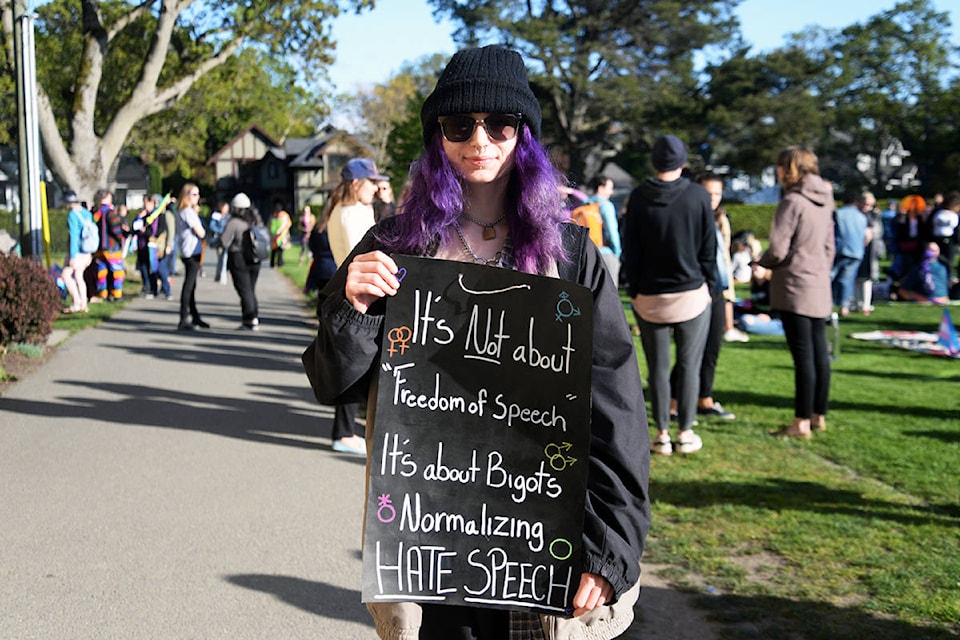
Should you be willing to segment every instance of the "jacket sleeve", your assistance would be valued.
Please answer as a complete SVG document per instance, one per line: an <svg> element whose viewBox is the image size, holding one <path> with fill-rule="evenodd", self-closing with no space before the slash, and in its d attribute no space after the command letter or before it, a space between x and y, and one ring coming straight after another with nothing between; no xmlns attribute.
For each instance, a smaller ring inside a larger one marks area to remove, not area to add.
<svg viewBox="0 0 960 640"><path fill-rule="evenodd" d="M317 313L319 321L318 334L302 355L302 363L317 400L325 404L338 404L358 401L366 398L372 371L378 361L385 304L382 300L371 306L367 313L358 312L347 300L344 292L347 269L354 256L379 248L372 228L364 236L318 296Z"/></svg>
<svg viewBox="0 0 960 640"><path fill-rule="evenodd" d="M702 209L701 218L702 233L700 250L698 256L699 263L710 294L713 295L717 290L719 276L717 270L717 238L716 225L713 212L709 209L709 200L706 200L705 205Z"/></svg>
<svg viewBox="0 0 960 640"><path fill-rule="evenodd" d="M772 269L778 267L788 260L792 252L792 242L794 233L797 227L799 209L789 195L780 201L772 220L769 236L769 243L767 249L758 261L761 266ZM829 235L832 235L832 227Z"/></svg>
<svg viewBox="0 0 960 640"><path fill-rule="evenodd" d="M648 492L650 458L649 433L643 392L636 353L618 291L605 269L598 248L588 242L578 281L593 291L594 311L590 464L584 525L584 571L601 575L611 583L618 598L639 581L640 561L650 523L650 506Z"/></svg>

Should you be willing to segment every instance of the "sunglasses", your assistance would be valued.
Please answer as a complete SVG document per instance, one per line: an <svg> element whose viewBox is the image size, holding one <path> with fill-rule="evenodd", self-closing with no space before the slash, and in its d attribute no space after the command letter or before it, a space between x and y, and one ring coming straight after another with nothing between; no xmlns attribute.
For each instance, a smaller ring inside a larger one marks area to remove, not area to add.
<svg viewBox="0 0 960 640"><path fill-rule="evenodd" d="M492 140L500 142L510 140L516 137L522 120L522 114L492 114L482 119L477 119L469 115L461 114L442 116L438 120L443 137L450 142L459 143L469 140L473 135L477 126L483 126L487 134Z"/></svg>

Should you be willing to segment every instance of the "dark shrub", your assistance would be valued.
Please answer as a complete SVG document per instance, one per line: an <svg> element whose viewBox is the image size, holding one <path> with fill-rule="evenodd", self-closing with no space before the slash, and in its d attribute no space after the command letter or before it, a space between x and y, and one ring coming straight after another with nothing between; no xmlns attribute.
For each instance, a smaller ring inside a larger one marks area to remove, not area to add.
<svg viewBox="0 0 960 640"><path fill-rule="evenodd" d="M60 311L60 295L56 284L40 264L31 259L14 256L0 256L0 346L19 343L43 344L51 332L54 319Z"/></svg>

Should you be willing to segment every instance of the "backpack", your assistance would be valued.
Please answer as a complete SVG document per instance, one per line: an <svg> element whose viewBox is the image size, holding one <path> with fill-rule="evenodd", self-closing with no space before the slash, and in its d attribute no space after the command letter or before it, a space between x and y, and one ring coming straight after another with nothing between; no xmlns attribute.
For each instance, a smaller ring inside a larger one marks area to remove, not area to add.
<svg viewBox="0 0 960 640"><path fill-rule="evenodd" d="M574 208L571 212L571 221L578 225L585 227L589 230L589 236L596 246L600 247L604 246L603 237L603 225L599 202L589 202Z"/></svg>
<svg viewBox="0 0 960 640"><path fill-rule="evenodd" d="M98 227L93 221L84 219L82 223L79 242L79 252L92 254L98 251L100 247L100 236Z"/></svg>
<svg viewBox="0 0 960 640"><path fill-rule="evenodd" d="M271 243L269 235L265 227L260 225L251 225L244 233L242 239L241 251L244 259L247 264L257 264L269 258L271 249L270 248Z"/></svg>

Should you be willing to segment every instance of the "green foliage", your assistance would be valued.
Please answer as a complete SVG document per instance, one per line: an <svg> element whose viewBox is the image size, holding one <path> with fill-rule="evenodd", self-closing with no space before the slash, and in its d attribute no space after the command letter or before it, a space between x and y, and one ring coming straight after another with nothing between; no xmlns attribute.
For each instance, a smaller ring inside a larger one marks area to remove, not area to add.
<svg viewBox="0 0 960 640"><path fill-rule="evenodd" d="M527 3L516 0L429 0L438 15L448 16L458 27L453 38L462 45L500 41L520 51L529 63L533 87L544 109L544 138L554 143L560 155L568 159L570 177L581 183L599 171L602 156L627 144L648 148L664 126L674 128L680 116L664 122L662 115L675 116L678 105L688 117L681 119L692 129L700 130L703 120L694 92L693 57L708 47L722 49L736 33L735 0L698 0L684 3L681 11L676 3L652 0L612 2Z"/></svg>
<svg viewBox="0 0 960 640"><path fill-rule="evenodd" d="M769 235L770 224L777 206L776 204L755 205L729 204L724 203L724 207L730 219L731 228L734 233L741 230L752 230L758 239L766 239Z"/></svg>
<svg viewBox="0 0 960 640"><path fill-rule="evenodd" d="M423 139L419 113L427 94L417 94L407 99L407 115L396 123L391 130L388 139L388 145L391 157L387 172L394 180L401 179L400 185L405 180L411 164L423 151ZM400 191L395 189L396 194Z"/></svg>
<svg viewBox="0 0 960 640"><path fill-rule="evenodd" d="M60 309L60 294L53 280L40 264L31 259L12 256L0 256L0 346L21 342L36 344L42 344L52 331L53 321Z"/></svg>
<svg viewBox="0 0 960 640"><path fill-rule="evenodd" d="M831 113L822 110L822 98L814 91L816 81L824 71L825 61L813 59L800 49L790 48L750 57L745 49L716 65L708 66L706 70L710 77L706 119L712 129L709 137L710 161L731 165L751 175L756 175L772 164L778 151L792 144L804 144L813 148L827 132L831 122Z"/></svg>
<svg viewBox="0 0 960 640"><path fill-rule="evenodd" d="M169 109L144 119L132 130L128 142L128 152L157 164L165 177L175 173L184 179L213 184L212 168L206 165L207 159L224 146L250 124L256 124L280 142L287 137L304 137L313 134L326 110L322 103L318 104L297 82L297 72L287 59L267 57L257 49L246 49L203 77L183 99Z"/></svg>

